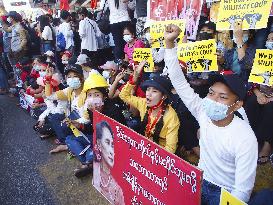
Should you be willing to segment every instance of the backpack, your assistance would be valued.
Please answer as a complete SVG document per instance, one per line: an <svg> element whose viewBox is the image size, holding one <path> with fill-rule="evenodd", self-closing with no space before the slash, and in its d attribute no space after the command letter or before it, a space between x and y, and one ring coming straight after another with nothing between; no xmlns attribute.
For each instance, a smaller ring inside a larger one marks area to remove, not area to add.
<svg viewBox="0 0 273 205"><path fill-rule="evenodd" d="M26 46L28 51L30 55L38 55L40 51L40 39L38 35L37 35L35 30L32 28L28 26L24 25L22 25L24 30L25 30L26 38L27 42Z"/></svg>
<svg viewBox="0 0 273 205"><path fill-rule="evenodd" d="M59 32L58 33L56 37L56 45L58 50L60 51L64 51L66 47L66 41L64 36L63 33Z"/></svg>

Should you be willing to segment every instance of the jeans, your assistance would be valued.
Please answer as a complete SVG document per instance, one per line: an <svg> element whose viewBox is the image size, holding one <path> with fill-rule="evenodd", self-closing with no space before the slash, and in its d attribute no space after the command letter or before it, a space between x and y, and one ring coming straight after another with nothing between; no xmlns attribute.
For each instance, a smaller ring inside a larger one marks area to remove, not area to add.
<svg viewBox="0 0 273 205"><path fill-rule="evenodd" d="M202 189L202 201L201 199L202 203L200 204L205 205L219 205L220 202L221 188L216 185L213 184L205 180L203 180Z"/></svg>
<svg viewBox="0 0 273 205"><path fill-rule="evenodd" d="M114 52L115 61L117 61L124 58L124 52L125 41L123 39L123 32L124 28L130 23L128 21L124 21L124 22L115 23L110 25L111 31L115 45Z"/></svg>
<svg viewBox="0 0 273 205"><path fill-rule="evenodd" d="M263 190L257 193L249 203L249 205L273 205L273 190L269 189L263 189Z"/></svg>
<svg viewBox="0 0 273 205"><path fill-rule="evenodd" d="M65 144L66 135L67 136L72 134L72 133L71 129L64 123L61 122L65 119L65 115L63 114L50 114L48 117L49 122L55 133L57 138L61 143L61 144Z"/></svg>
<svg viewBox="0 0 273 205"><path fill-rule="evenodd" d="M73 135L69 135L68 137L67 135L66 141L65 141L69 149L72 153L76 155L76 156L82 164L90 164L93 160L93 156L92 145L83 137L82 136L76 137ZM91 145L90 149L89 147L81 156L80 153L89 145ZM91 135L86 135L86 136L92 144L92 137Z"/></svg>

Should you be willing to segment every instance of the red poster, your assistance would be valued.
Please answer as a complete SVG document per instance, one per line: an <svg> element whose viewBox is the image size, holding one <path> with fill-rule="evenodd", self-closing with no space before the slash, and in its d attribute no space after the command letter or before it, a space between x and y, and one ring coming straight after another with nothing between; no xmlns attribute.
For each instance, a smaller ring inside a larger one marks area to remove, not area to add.
<svg viewBox="0 0 273 205"><path fill-rule="evenodd" d="M159 204L164 205L182 204L189 205L200 205L201 197L201 193L202 171L183 160L161 148L156 144L128 128L105 116L97 112L94 112L93 122L94 128L94 150L95 156L93 171L93 185L111 204L120 205L126 204L139 205Z"/></svg>
<svg viewBox="0 0 273 205"><path fill-rule="evenodd" d="M178 15L177 10L178 0L171 0L173 1L167 0L150 0L150 18L154 20L159 21L170 20L177 19Z"/></svg>
<svg viewBox="0 0 273 205"><path fill-rule="evenodd" d="M60 10L65 10L69 11L70 9L68 0L60 0Z"/></svg>
<svg viewBox="0 0 273 205"><path fill-rule="evenodd" d="M203 2L203 0L179 0L179 7L178 5L179 13L179 18L181 19L185 19L186 21L186 30L187 38L191 40L195 40L198 29L200 16L201 14Z"/></svg>

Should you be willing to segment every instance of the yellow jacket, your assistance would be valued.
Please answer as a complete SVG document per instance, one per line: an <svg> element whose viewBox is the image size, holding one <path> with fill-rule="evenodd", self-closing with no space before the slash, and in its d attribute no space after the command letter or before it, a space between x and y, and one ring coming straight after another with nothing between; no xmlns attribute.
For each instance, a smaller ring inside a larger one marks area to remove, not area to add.
<svg viewBox="0 0 273 205"><path fill-rule="evenodd" d="M174 109L169 105L168 105L165 113L163 117L163 125L159 138L159 145L163 147L168 151L172 153L175 153L177 147L178 137L178 132L180 124L180 123L179 119ZM142 122L147 111L147 107L146 100L147 99L138 97L132 95L132 90L133 90L135 86L130 84L131 83L127 83L122 90L119 95L120 98L125 102L129 104L139 110L141 119ZM154 120L153 118L152 121Z"/></svg>

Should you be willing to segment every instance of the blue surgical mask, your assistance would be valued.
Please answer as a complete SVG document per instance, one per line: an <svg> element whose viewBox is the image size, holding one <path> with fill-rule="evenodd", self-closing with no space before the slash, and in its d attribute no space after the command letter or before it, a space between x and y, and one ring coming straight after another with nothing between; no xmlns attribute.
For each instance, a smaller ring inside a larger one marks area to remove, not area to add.
<svg viewBox="0 0 273 205"><path fill-rule="evenodd" d="M67 84L70 88L75 89L77 89L81 87L81 82L79 78L78 77L75 77L71 78L67 78Z"/></svg>
<svg viewBox="0 0 273 205"><path fill-rule="evenodd" d="M203 99L202 104L203 108L205 111L207 115L211 120L215 121L219 121L225 119L228 115L232 113L232 112L228 114L228 109L235 104L235 103L229 106L215 101L210 99L206 97L206 98Z"/></svg>
<svg viewBox="0 0 273 205"><path fill-rule="evenodd" d="M243 34L243 44L245 44L248 40L248 34ZM237 45L237 40L235 36L234 35L233 40Z"/></svg>
<svg viewBox="0 0 273 205"><path fill-rule="evenodd" d="M127 34L123 36L124 41L128 42L127 43L133 40L132 36L128 34Z"/></svg>
<svg viewBox="0 0 273 205"><path fill-rule="evenodd" d="M45 77L47 73L46 71L40 71L39 73L40 77Z"/></svg>
<svg viewBox="0 0 273 205"><path fill-rule="evenodd" d="M268 49L273 50L273 42L267 41L265 47Z"/></svg>

